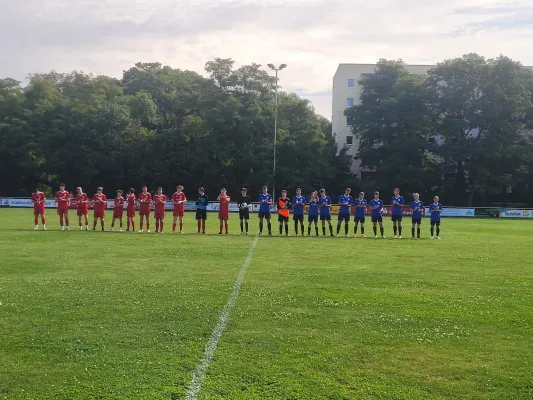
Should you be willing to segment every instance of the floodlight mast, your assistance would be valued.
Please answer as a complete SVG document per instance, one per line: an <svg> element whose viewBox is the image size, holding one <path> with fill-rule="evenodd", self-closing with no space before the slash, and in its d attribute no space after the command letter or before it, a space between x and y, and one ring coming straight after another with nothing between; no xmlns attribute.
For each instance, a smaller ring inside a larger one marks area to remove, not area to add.
<svg viewBox="0 0 533 400"><path fill-rule="evenodd" d="M278 105L278 72L287 67L285 63L276 68L274 64L266 64L269 68L275 71L275 106L274 125L274 129L273 164L273 183L272 192L273 198L276 198L275 186L276 166L276 154L277 132L277 127Z"/></svg>

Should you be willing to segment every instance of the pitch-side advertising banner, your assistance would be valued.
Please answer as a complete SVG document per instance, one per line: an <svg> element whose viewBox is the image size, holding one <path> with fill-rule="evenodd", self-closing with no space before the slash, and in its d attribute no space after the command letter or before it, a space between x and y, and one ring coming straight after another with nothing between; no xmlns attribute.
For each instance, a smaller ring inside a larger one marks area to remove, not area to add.
<svg viewBox="0 0 533 400"><path fill-rule="evenodd" d="M517 210L515 209L511 210L505 209L501 209L499 214L500 218L533 218L533 210Z"/></svg>

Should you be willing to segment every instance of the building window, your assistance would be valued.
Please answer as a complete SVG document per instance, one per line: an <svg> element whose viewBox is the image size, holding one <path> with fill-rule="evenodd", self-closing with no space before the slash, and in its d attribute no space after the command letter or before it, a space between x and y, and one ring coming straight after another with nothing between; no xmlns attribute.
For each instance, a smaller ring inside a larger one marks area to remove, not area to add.
<svg viewBox="0 0 533 400"><path fill-rule="evenodd" d="M349 145L353 145L353 135L350 135L346 137L346 144Z"/></svg>
<svg viewBox="0 0 533 400"><path fill-rule="evenodd" d="M353 126L354 124L354 118L349 116L347 116L347 125L349 126Z"/></svg>
<svg viewBox="0 0 533 400"><path fill-rule="evenodd" d="M355 80L353 79L348 79L348 87L350 88L354 88L355 86Z"/></svg>
<svg viewBox="0 0 533 400"><path fill-rule="evenodd" d="M347 98L346 102L346 106L348 107L352 107L354 104L354 98Z"/></svg>

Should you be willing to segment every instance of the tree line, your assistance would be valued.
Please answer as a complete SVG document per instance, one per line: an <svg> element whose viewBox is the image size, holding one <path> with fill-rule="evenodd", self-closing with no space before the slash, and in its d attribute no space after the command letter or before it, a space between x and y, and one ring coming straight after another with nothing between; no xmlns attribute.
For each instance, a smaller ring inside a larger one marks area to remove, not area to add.
<svg viewBox="0 0 533 400"><path fill-rule="evenodd" d="M78 72L62 73L30 74L27 85L9 78L0 81L0 196L28 196L37 187L49 193L55 190L60 182L64 182L70 191L79 185L90 191L101 185L109 193L117 189L139 188L146 183L153 191L159 185L168 193L173 192L177 184L183 185L187 193L194 194L199 186L205 186L207 193L217 193L222 186L232 193L239 193L241 187L249 187L251 193L265 185L272 186L274 123L274 91L278 82L256 63L235 68L233 60L217 58L204 66L209 77L155 63L139 63L124 72L121 79ZM328 120L316 114L310 102L283 91L279 93L276 188L294 189L300 186L305 193L324 186L340 193L344 187L354 183L345 149L338 149Z"/></svg>
<svg viewBox="0 0 533 400"><path fill-rule="evenodd" d="M359 145L356 157L368 172L363 172L361 185L368 190L379 188L388 191L397 185L408 193L419 191L426 199L438 194L446 204L464 205L517 204L533 206L533 144L532 140L533 116L533 71L504 56L488 60L476 54L468 54L462 57L443 61L425 75L410 74L402 60L380 60L373 75L363 77L360 81L362 88L361 103L344 111Z"/></svg>

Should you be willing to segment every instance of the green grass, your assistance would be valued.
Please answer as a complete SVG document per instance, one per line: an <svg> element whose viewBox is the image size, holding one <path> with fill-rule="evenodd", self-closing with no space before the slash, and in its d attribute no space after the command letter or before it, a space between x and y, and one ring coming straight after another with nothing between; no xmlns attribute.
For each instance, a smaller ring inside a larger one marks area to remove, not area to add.
<svg viewBox="0 0 533 400"><path fill-rule="evenodd" d="M385 240L333 238L260 237L239 295L198 398L205 399L533 399L533 225L530 221L443 219L442 241ZM230 220L230 236L197 236L192 214L186 216L185 235L170 235L171 215L167 215L165 234L58 231L57 216L49 209L48 232L32 231L32 210L0 209L0 399L183 399L193 373L255 237L240 237L237 219ZM208 232L218 232L217 214L209 214ZM252 232L258 227L255 215L251 219ZM391 233L391 223L386 221L386 235ZM426 220L422 232L428 237Z"/></svg>

